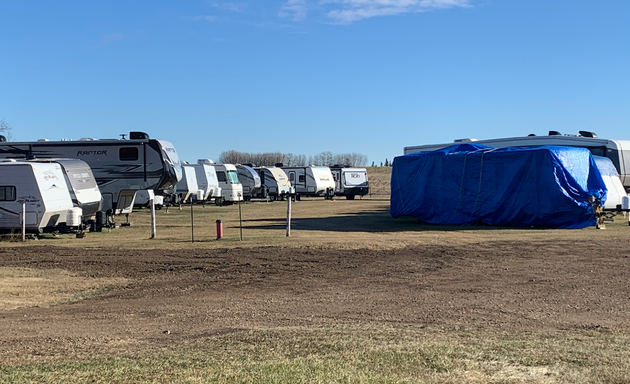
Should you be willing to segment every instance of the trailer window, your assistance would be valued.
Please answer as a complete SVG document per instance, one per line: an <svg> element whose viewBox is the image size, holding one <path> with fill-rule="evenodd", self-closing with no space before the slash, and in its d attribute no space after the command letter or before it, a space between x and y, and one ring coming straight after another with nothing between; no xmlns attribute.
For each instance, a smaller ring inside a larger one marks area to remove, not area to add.
<svg viewBox="0 0 630 384"><path fill-rule="evenodd" d="M119 149L119 157L121 161L133 161L138 160L139 156L138 155L138 148L136 147L124 147Z"/></svg>
<svg viewBox="0 0 630 384"><path fill-rule="evenodd" d="M305 181L305 175L299 175L298 180L299 183L304 183Z"/></svg>
<svg viewBox="0 0 630 384"><path fill-rule="evenodd" d="M16 199L16 187L14 186L0 186L0 201L15 201Z"/></svg>
<svg viewBox="0 0 630 384"><path fill-rule="evenodd" d="M240 183L237 172L233 170L229 170L231 171L228 171L228 176L231 184L240 184Z"/></svg>
<svg viewBox="0 0 630 384"><path fill-rule="evenodd" d="M606 147L587 147L588 149L592 154L592 155L605 157L606 155Z"/></svg>
<svg viewBox="0 0 630 384"><path fill-rule="evenodd" d="M227 182L227 180L225 172L221 171L218 171L217 173L218 181L223 182Z"/></svg>

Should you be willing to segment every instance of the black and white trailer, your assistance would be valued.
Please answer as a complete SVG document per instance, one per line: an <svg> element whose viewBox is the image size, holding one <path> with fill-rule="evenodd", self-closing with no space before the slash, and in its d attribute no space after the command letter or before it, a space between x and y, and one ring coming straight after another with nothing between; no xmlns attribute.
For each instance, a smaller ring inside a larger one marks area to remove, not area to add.
<svg viewBox="0 0 630 384"><path fill-rule="evenodd" d="M335 196L345 196L347 200L352 200L357 196L363 196L369 194L369 185L367 172L367 168L359 168L337 165L335 165L330 167L331 172L335 181Z"/></svg>
<svg viewBox="0 0 630 384"><path fill-rule="evenodd" d="M90 166L103 197L102 210L118 214L131 212L136 191L152 189L157 193L173 189L182 176L181 165L177 152L171 142L150 138L145 132L130 132L129 138L115 139L99 139L85 138L74 141L70 140L50 141L43 139L27 142L8 142L5 137L0 136L0 158L13 159L32 159L69 158L82 160Z"/></svg>
<svg viewBox="0 0 630 384"><path fill-rule="evenodd" d="M302 196L319 197L323 196L327 199L333 199L335 187L335 182L329 167L319 166L300 166L298 167L282 167L288 176L291 184L295 190L298 199Z"/></svg>
<svg viewBox="0 0 630 384"><path fill-rule="evenodd" d="M292 187L287 175L283 169L275 166L262 166L260 167L254 167L254 168L260 177L261 181L261 187L256 197L267 198L272 201L279 200L283 200L284 198L292 193Z"/></svg>
<svg viewBox="0 0 630 384"><path fill-rule="evenodd" d="M244 200L250 200L254 197L258 197L258 195L261 189L261 179L258 173L252 167L248 165L236 164L236 167L239 180L241 182L243 191L243 196Z"/></svg>

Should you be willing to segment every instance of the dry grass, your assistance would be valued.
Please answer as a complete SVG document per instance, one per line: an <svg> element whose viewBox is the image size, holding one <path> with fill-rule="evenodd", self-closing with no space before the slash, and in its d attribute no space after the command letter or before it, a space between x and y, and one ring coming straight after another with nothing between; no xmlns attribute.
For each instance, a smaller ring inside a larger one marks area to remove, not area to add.
<svg viewBox="0 0 630 384"><path fill-rule="evenodd" d="M368 177L370 185L370 194L366 197L371 198L382 198L389 199L390 195L390 181L391 177L392 167L367 167Z"/></svg>
<svg viewBox="0 0 630 384"><path fill-rule="evenodd" d="M507 334L489 329L446 329L403 324L379 323L359 324L326 327L257 329L224 334L171 345L144 354L46 364L0 365L0 383L64 382L87 383L468 383L630 383L630 337L627 332L615 332L598 329ZM30 241L25 244L76 248L145 249L203 249L268 246L332 249L395 249L421 244L475 244L505 240L548 242L596 237L614 244L628 244L628 221L620 220L606 229L558 230L445 227L423 225L412 219L394 219L389 216L388 191L383 197L351 201L341 200L306 199L293 205L293 229L290 238L285 235L286 202L242 204L243 242L240 238L238 206L193 206L195 242L191 242L190 208L157 211L158 230L156 239L150 239L149 212L141 209L129 217L134 226L101 233L89 233L83 240L67 236ZM7 311L20 306L48 305L80 299L80 295L96 294L110 286L127 284L125 280L84 278L65 271L0 268L0 311ZM369 172L371 183L388 189L390 167L377 167ZM215 220L223 220L226 238L216 241ZM0 247L15 247L17 243L0 243Z"/></svg>
<svg viewBox="0 0 630 384"><path fill-rule="evenodd" d="M83 299L90 296L97 295L111 287L125 285L127 280L119 278L88 278L75 275L65 270L53 269L42 270L38 269L0 267L0 311L6 311L23 307L46 306Z"/></svg>
<svg viewBox="0 0 630 384"><path fill-rule="evenodd" d="M292 204L292 224L291 237L286 237L286 202L255 202L242 204L243 241L240 240L239 209L237 205L221 207L210 205L204 207L199 205L193 207L194 235L195 243L192 242L190 206L180 210L171 208L167 214L165 209L157 211L157 237L150 240L150 215L147 209L137 210L129 216L133 226L97 233L88 233L85 238L78 239L68 235L25 242L26 245L32 245L92 248L151 249L209 249L238 247L243 248L261 246L306 247L325 249L398 249L413 245L479 243L506 240L549 240L595 237L612 241L627 241L628 223L621 217L614 223L608 224L606 230L597 230L593 227L577 230L499 228L489 227L436 226L423 224L412 218L393 219L389 214L389 201L368 199L350 201L343 199L330 201L312 198ZM216 240L216 220L223 220L224 239ZM7 246L13 247L22 243L0 242L0 247ZM125 219L118 217L119 223Z"/></svg>
<svg viewBox="0 0 630 384"><path fill-rule="evenodd" d="M507 335L484 331L434 329L418 326L399 325L347 326L340 325L336 327L261 329L227 334L188 342L148 354L78 362L0 367L0 383L52 382L101 383L381 383L620 383L630 381L630 338L627 334L592 331L580 331Z"/></svg>

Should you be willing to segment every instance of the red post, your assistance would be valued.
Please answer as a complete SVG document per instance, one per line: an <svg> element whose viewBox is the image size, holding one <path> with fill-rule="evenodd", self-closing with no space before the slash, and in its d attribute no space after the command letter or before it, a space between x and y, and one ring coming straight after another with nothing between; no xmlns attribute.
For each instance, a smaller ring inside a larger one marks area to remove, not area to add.
<svg viewBox="0 0 630 384"><path fill-rule="evenodd" d="M217 236L217 240L222 238L223 236L223 230L222 221L220 220L216 220L216 226Z"/></svg>

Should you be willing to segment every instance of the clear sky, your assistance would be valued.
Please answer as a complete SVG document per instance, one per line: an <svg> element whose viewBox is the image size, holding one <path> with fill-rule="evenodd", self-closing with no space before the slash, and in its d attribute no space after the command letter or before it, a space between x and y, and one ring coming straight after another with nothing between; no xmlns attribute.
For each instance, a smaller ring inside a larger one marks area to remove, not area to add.
<svg viewBox="0 0 630 384"><path fill-rule="evenodd" d="M544 0L273 0L214 1L210 0L58 1L7 0L0 2L0 117L12 126L14 139L25 141L40 139L114 138L134 130L145 131L153 137L172 141L182 159L192 162L199 158L215 159L224 150L259 152L277 151L313 155L323 151L363 153L377 163L402 154L403 146L449 142L456 138L474 137L480 139L541 134L553 129L566 134L588 129L605 138L630 139L630 0L572 1Z"/></svg>

